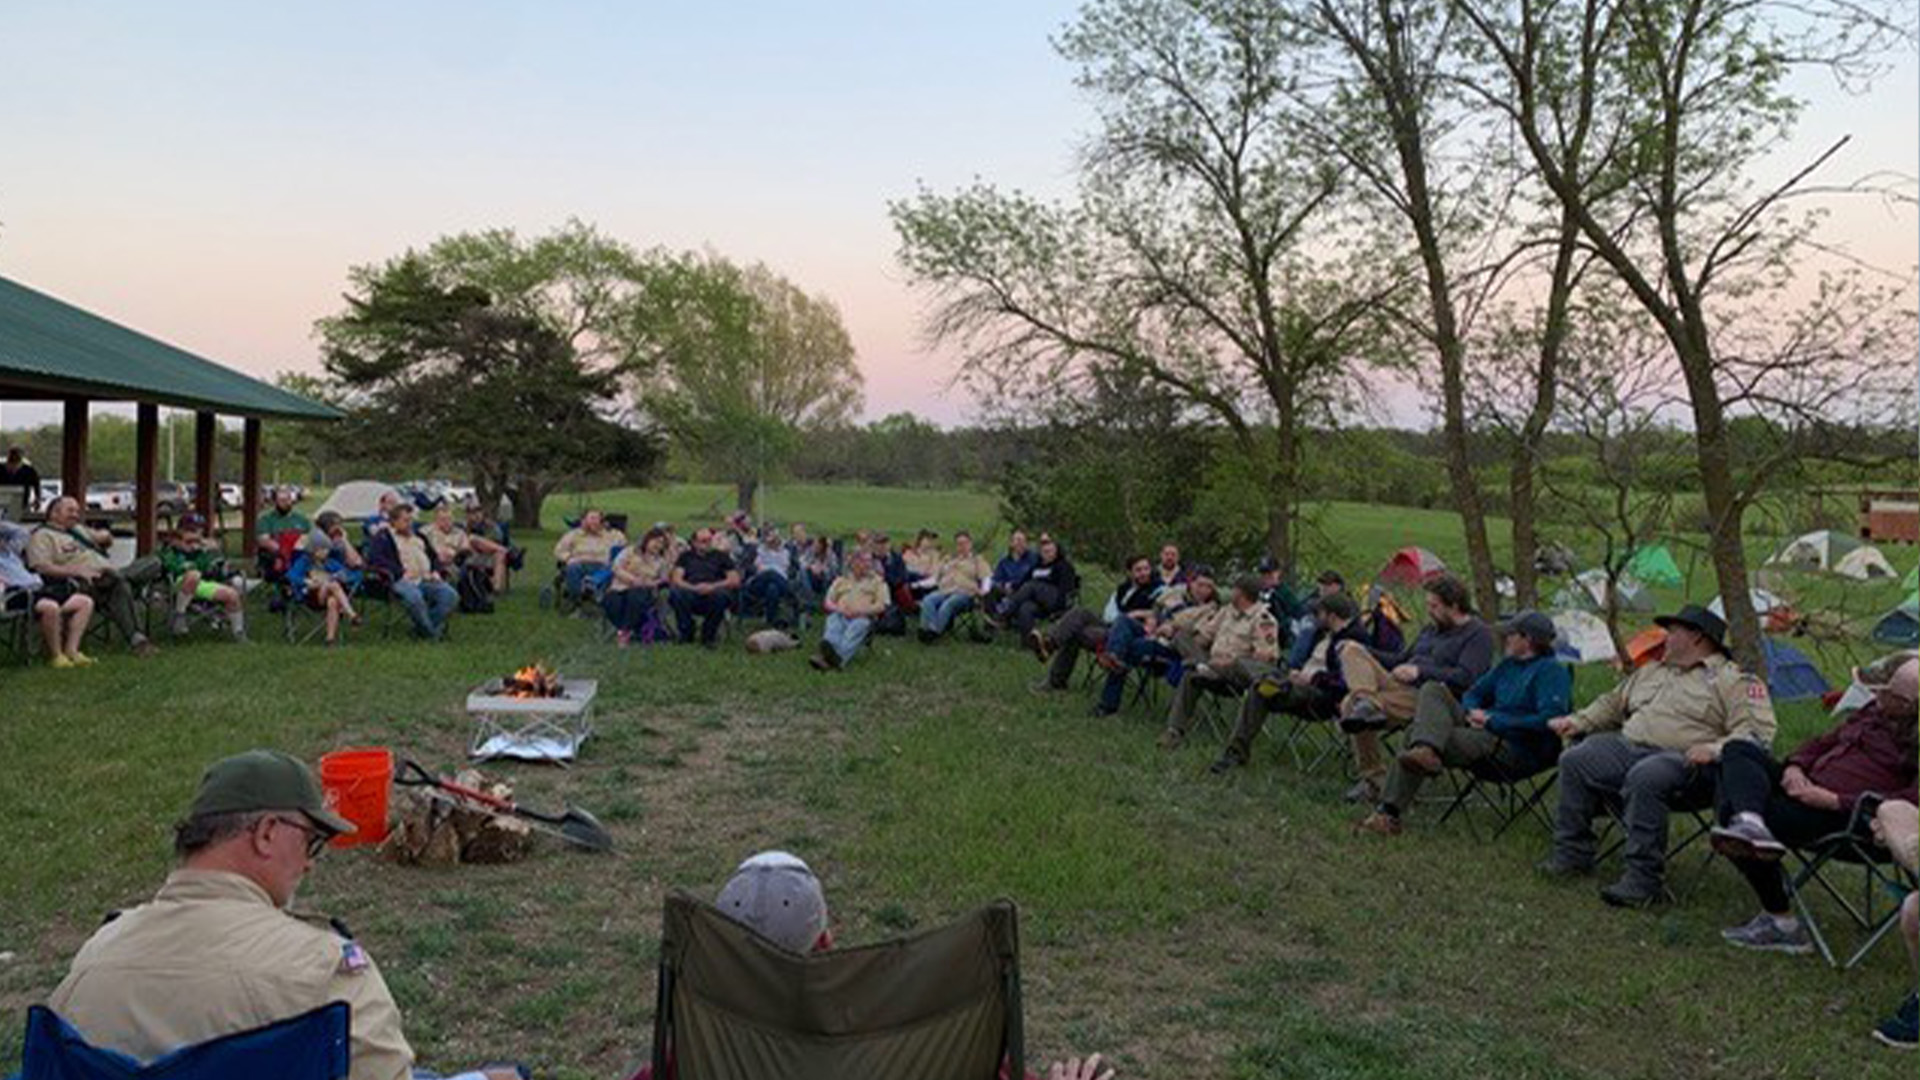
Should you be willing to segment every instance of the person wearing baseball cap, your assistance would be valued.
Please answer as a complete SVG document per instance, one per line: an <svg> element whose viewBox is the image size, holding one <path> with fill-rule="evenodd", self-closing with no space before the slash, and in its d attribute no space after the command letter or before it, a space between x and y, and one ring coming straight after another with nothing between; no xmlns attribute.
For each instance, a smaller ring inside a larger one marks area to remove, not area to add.
<svg viewBox="0 0 1920 1080"><path fill-rule="evenodd" d="M1796 919L1781 862L1789 848L1802 848L1856 825L1865 839L1871 815L1853 813L1862 797L1870 794L1913 802L1916 796L1916 701L1920 696L1920 661L1910 658L1869 685L1875 698L1845 717L1834 729L1807 742L1779 763L1761 745L1743 742L1729 743L1722 752L1718 781L1716 826L1711 833L1712 846L1740 871L1760 902L1762 911L1744 925L1721 931L1730 945L1762 951L1805 953L1814 948L1809 930Z"/></svg>
<svg viewBox="0 0 1920 1080"><path fill-rule="evenodd" d="M1559 742L1546 725L1571 707L1572 672L1555 657L1556 629L1551 619L1536 611L1522 612L1498 628L1505 655L1459 698L1438 679L1422 684L1403 750L1390 770L1377 809L1356 824L1359 830L1389 837L1402 832L1402 816L1426 780L1439 776L1447 768L1489 767L1494 774L1510 780L1523 779L1551 766L1559 755Z"/></svg>
<svg viewBox="0 0 1920 1080"><path fill-rule="evenodd" d="M399 1011L374 961L340 924L294 916L288 909L301 882L331 838L356 831L354 825L328 808L319 781L303 762L278 751L254 750L218 761L206 770L186 817L175 827L174 846L180 862L151 902L112 917L84 944L47 1004L95 1045L148 1061L180 1048L298 1016L332 1001L351 1005L351 1080L408 1080L414 1055L401 1030ZM503 1080L519 1072L494 1068L485 1074Z"/></svg>
<svg viewBox="0 0 1920 1080"><path fill-rule="evenodd" d="M1777 730L1774 711L1765 683L1736 666L1726 654L1724 621L1703 607L1689 605L1656 621L1668 634L1662 659L1635 669L1615 687L1576 713L1554 719L1548 727L1564 740L1581 740L1561 754L1558 777L1560 793L1551 854L1537 869L1553 877L1591 874L1598 851L1592 822L1607 801L1624 805L1626 871L1618 881L1599 890L1601 898L1612 907L1647 907L1663 896L1668 817L1673 806L1709 804L1724 751L1740 742L1767 751Z"/></svg>

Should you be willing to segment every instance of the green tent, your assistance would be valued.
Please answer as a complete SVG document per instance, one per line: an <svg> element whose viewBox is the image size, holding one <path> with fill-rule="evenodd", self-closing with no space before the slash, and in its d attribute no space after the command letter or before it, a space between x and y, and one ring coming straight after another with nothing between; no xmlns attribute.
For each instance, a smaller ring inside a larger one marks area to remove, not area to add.
<svg viewBox="0 0 1920 1080"><path fill-rule="evenodd" d="M1920 566L1916 566L1915 570L1911 571L1907 576L1903 584L1906 589L1910 590L1920 589Z"/></svg>
<svg viewBox="0 0 1920 1080"><path fill-rule="evenodd" d="M1670 550L1665 545L1655 545L1634 550L1625 570L1641 583L1664 587L1679 587L1683 582L1682 575Z"/></svg>

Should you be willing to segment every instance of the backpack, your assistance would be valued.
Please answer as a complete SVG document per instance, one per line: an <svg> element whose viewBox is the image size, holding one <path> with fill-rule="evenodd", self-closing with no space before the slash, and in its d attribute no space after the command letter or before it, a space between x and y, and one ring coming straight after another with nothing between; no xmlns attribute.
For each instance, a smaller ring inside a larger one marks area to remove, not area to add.
<svg viewBox="0 0 1920 1080"><path fill-rule="evenodd" d="M470 614L491 614L495 609L491 576L489 569L476 566L465 566L460 570L457 585L460 612Z"/></svg>

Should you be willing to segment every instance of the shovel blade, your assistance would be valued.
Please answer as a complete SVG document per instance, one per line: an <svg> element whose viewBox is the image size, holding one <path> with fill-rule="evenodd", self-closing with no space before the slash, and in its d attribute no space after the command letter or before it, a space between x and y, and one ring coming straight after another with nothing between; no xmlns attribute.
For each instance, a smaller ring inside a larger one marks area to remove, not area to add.
<svg viewBox="0 0 1920 1080"><path fill-rule="evenodd" d="M570 842L585 849L600 852L610 851L615 847L612 836L593 815L583 810L569 807L559 823L561 835Z"/></svg>

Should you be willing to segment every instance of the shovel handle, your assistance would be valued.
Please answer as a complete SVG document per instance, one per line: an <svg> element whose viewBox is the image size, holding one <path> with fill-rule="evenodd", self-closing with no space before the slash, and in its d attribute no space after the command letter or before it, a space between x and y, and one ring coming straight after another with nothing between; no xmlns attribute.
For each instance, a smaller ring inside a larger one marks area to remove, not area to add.
<svg viewBox="0 0 1920 1080"><path fill-rule="evenodd" d="M414 786L430 786L490 808L506 812L515 812L517 808L511 801L433 775L417 763L410 760L403 760L401 764L401 774L416 774L417 778L396 778L400 784Z"/></svg>

